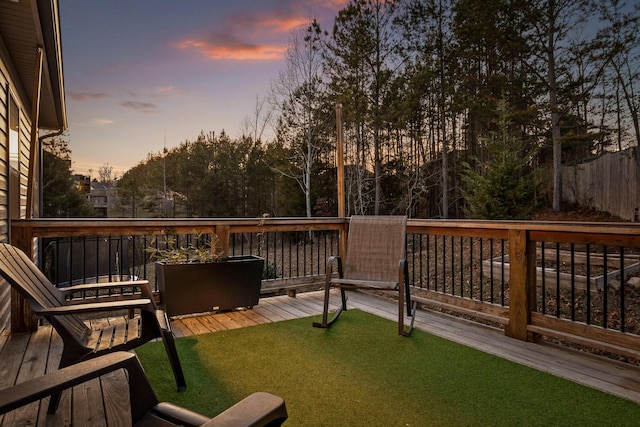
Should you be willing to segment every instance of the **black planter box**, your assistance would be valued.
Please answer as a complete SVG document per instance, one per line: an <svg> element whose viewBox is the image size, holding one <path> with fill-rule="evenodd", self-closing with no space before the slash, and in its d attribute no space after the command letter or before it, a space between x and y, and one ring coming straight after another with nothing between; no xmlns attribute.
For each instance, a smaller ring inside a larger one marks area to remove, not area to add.
<svg viewBox="0 0 640 427"><path fill-rule="evenodd" d="M161 305L169 316L203 312L231 310L238 307L252 307L258 304L261 287L261 282L264 266L264 259L256 256L233 256L217 262L197 264L165 264L160 262L156 263L156 275L158 282Z"/></svg>

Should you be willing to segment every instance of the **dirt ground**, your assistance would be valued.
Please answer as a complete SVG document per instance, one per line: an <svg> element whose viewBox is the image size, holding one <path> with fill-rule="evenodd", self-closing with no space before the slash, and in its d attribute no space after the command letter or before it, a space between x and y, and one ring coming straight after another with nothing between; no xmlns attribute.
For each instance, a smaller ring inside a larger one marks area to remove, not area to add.
<svg viewBox="0 0 640 427"><path fill-rule="evenodd" d="M605 212L598 211L594 209L576 206L569 206L559 212L555 212L551 209L543 211L534 216L533 220L540 221L567 221L590 222L630 222Z"/></svg>

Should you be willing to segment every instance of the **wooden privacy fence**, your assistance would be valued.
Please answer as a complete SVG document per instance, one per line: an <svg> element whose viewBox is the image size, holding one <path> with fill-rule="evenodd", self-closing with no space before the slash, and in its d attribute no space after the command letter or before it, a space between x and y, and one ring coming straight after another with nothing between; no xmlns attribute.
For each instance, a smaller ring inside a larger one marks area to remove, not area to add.
<svg viewBox="0 0 640 427"><path fill-rule="evenodd" d="M640 188L635 153L635 149L628 149L623 151L607 154L588 162L562 167L562 192L563 200L583 206L587 206L610 213L625 220L638 221L638 210L640 206L640 198L638 192Z"/></svg>
<svg viewBox="0 0 640 427"><path fill-rule="evenodd" d="M426 307L433 307L503 325L506 335L522 340L536 341L542 334L633 358L640 358L640 275L639 271L640 225L625 223L590 223L507 221L428 220L410 219L407 228L407 260L412 293ZM263 276L263 287L305 286L323 276L327 254L344 253L348 218L262 218L258 219L22 220L12 223L12 243L31 253L36 238L82 238L100 236L122 241L122 236L143 236L202 233L215 234L221 250L229 254L239 252L263 256L276 274ZM15 297L12 303L12 326L27 328L28 313ZM144 269L119 272L130 276L148 278ZM295 238L289 237L287 233L297 233ZM305 265L293 270L292 265Z"/></svg>

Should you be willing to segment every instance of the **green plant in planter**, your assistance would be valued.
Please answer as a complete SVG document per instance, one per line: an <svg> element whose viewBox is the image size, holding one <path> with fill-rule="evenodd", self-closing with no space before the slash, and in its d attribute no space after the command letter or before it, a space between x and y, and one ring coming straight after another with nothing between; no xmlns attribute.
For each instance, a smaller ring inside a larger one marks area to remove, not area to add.
<svg viewBox="0 0 640 427"><path fill-rule="evenodd" d="M186 241L186 246L180 245L179 240L175 235L165 234L161 242L154 246L150 246L146 250L152 260L168 264L199 263L206 263L219 261L226 258L223 253L217 252L216 245L218 239L217 235L212 234L212 242L206 241L204 233L193 233L192 235L184 236ZM154 239L152 245L158 242ZM199 244L194 244L194 242L202 242Z"/></svg>
<svg viewBox="0 0 640 427"><path fill-rule="evenodd" d="M217 236L213 233L211 239L196 233L191 236L176 236L166 232L162 242L155 241L147 250L151 259L156 261L155 267L161 306L169 316L212 311L229 310L239 307L252 307L259 302L262 275L264 270L264 258L248 255L227 257L216 251Z"/></svg>

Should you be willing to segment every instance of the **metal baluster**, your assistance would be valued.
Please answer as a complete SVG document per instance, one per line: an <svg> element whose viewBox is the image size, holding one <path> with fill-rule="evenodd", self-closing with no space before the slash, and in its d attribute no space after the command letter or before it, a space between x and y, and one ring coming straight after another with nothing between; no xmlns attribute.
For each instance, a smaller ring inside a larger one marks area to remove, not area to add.
<svg viewBox="0 0 640 427"><path fill-rule="evenodd" d="M480 269L479 274L480 272L479 289L479 300L482 301L484 300L483 295L484 281L483 256L484 238L480 238L479 242L480 246L479 250L480 254L479 261Z"/></svg>
<svg viewBox="0 0 640 427"><path fill-rule="evenodd" d="M469 249L469 269L470 267L469 284L470 284L469 293L470 298L472 299L474 298L473 291L473 251L474 239L471 237L469 237L470 248Z"/></svg>
<svg viewBox="0 0 640 427"><path fill-rule="evenodd" d="M494 239L490 237L490 268L490 302L493 303L494 301L494 267L493 269L494 261Z"/></svg>
<svg viewBox="0 0 640 427"><path fill-rule="evenodd" d="M504 306L505 304L505 242L503 238L501 241L501 305Z"/></svg>
<svg viewBox="0 0 640 427"><path fill-rule="evenodd" d="M607 318L608 316L608 261L608 251L607 246L603 246L603 266L604 270L603 283L603 323L602 327L606 329L608 326Z"/></svg>
<svg viewBox="0 0 640 427"><path fill-rule="evenodd" d="M438 292L438 268L437 255L438 257L437 250L438 252L437 246L438 236L434 234L434 252L435 250L434 259L434 287L435 292Z"/></svg>
<svg viewBox="0 0 640 427"><path fill-rule="evenodd" d="M560 259L560 243L556 243L556 318L560 318L560 275L561 262Z"/></svg>
<svg viewBox="0 0 640 427"><path fill-rule="evenodd" d="M545 251L545 242L541 242L541 248L542 282L541 296L542 300L542 313L546 315L546 274Z"/></svg>
<svg viewBox="0 0 640 427"><path fill-rule="evenodd" d="M586 272L587 282L586 305L586 322L589 326L591 323L591 272L590 249L590 245L586 244Z"/></svg>
<svg viewBox="0 0 640 427"><path fill-rule="evenodd" d="M620 289L619 287L620 293L620 326L621 324L620 332L624 333L626 328L625 327L625 285L626 279L625 275L624 252L624 247L620 247Z"/></svg>
<svg viewBox="0 0 640 427"><path fill-rule="evenodd" d="M570 278L571 284L570 294L571 308L570 310L571 314L571 320L575 322L575 253L574 248L575 250L575 244L571 242L570 247L570 254L571 264L570 268L571 274L571 280Z"/></svg>
<svg viewBox="0 0 640 427"><path fill-rule="evenodd" d="M442 268L443 288L443 292L446 293L447 292L446 281L446 253L447 255L446 248L446 236L442 236Z"/></svg>

